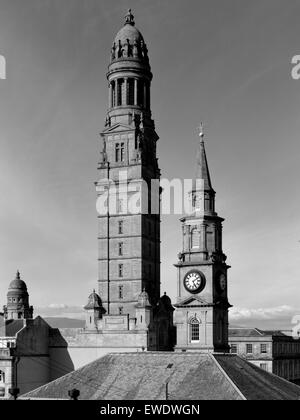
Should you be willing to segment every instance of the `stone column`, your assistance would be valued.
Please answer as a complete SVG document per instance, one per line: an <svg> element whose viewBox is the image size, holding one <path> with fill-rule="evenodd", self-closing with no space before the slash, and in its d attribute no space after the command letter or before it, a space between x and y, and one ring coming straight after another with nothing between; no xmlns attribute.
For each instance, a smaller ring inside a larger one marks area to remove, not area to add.
<svg viewBox="0 0 300 420"><path fill-rule="evenodd" d="M128 77L124 78L124 93L125 99L123 104L122 102L122 105L126 105L127 107L128 103L128 78L126 78Z"/></svg>

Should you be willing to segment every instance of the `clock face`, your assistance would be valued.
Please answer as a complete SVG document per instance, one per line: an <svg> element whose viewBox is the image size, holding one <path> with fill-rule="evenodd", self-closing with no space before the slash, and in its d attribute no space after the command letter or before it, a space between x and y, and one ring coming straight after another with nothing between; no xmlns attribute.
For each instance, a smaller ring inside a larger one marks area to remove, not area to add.
<svg viewBox="0 0 300 420"><path fill-rule="evenodd" d="M184 279L184 285L187 291L191 292L192 293L197 293L204 288L204 279L202 275L197 271L192 271L187 274Z"/></svg>

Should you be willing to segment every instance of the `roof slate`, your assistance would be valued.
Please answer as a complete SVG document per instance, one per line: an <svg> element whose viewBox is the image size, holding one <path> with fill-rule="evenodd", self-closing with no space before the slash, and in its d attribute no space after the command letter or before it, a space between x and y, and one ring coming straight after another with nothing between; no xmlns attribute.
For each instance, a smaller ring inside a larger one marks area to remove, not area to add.
<svg viewBox="0 0 300 420"><path fill-rule="evenodd" d="M51 398L68 399L68 391L75 388L80 390L80 399L89 400L166 400L166 383L169 382L169 400L230 400L253 399L298 399L300 395L300 388L283 380L254 367L247 362L234 355L215 355L199 353L156 353L146 352L139 353L109 354L73 372L23 396L24 399L47 399Z"/></svg>
<svg viewBox="0 0 300 420"><path fill-rule="evenodd" d="M225 355L215 355L215 358L227 374L243 394L247 400L299 400L300 396L300 387L289 382L277 376L267 372L254 365L249 363L237 356Z"/></svg>
<svg viewBox="0 0 300 420"><path fill-rule="evenodd" d="M18 332L24 327L24 320L9 320L4 322L4 324L0 326L0 337L15 337Z"/></svg>

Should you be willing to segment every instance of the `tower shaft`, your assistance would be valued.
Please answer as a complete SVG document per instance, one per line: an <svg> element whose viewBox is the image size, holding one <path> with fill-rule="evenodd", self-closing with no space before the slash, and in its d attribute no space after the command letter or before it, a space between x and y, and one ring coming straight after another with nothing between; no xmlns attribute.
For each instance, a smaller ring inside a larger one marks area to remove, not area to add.
<svg viewBox="0 0 300 420"><path fill-rule="evenodd" d="M107 74L109 95L107 116L105 127L101 134L103 144L98 168L99 176L96 183L98 218L98 243L99 291L104 307L108 314L128 314L135 317L137 298L144 289L148 293L151 304L155 304L160 296L160 227L159 202L159 187L151 191L152 180L159 182L160 176L156 153L156 144L158 140L151 114L150 94L152 75L149 63L148 50L141 33L136 29L132 14L128 12L124 26L116 36L111 52L111 59ZM150 214L154 203L156 207L156 214Z"/></svg>

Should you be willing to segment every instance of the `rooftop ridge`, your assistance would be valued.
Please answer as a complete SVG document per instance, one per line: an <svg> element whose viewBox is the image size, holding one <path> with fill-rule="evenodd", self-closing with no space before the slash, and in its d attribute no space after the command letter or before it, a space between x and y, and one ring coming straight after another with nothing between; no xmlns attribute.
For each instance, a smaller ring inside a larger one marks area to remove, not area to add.
<svg viewBox="0 0 300 420"><path fill-rule="evenodd" d="M235 383L229 376L226 372L221 366L214 356L215 353L210 355L211 357L211 358L217 366L221 372L226 378L233 387L238 394L240 395L243 400L247 400L247 399L244 395L239 389Z"/></svg>

